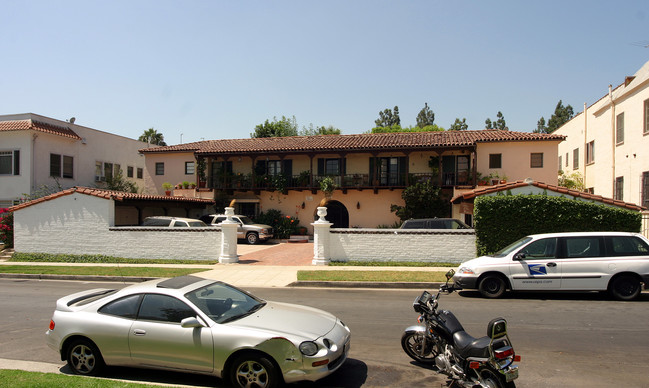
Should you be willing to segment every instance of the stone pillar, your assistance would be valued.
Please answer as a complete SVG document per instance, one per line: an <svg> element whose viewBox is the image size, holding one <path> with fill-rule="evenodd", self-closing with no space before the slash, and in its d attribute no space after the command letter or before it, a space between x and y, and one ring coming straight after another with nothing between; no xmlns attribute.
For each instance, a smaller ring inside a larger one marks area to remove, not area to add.
<svg viewBox="0 0 649 388"><path fill-rule="evenodd" d="M318 207L317 210L318 220L311 224L314 228L314 257L312 261L312 265L328 265L330 261L329 245L330 237L330 229L333 224L327 221L325 218L327 211L327 207Z"/></svg>
<svg viewBox="0 0 649 388"><path fill-rule="evenodd" d="M230 207L225 207L225 214L228 218L220 224L222 231L221 253L219 259L219 263L238 263L239 259L237 253L237 233L238 223L231 218L234 213L234 208Z"/></svg>

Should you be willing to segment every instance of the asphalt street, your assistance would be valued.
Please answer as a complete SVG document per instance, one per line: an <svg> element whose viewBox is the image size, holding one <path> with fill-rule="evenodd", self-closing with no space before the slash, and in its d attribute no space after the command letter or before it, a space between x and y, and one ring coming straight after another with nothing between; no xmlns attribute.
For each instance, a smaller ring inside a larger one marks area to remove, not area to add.
<svg viewBox="0 0 649 388"><path fill-rule="evenodd" d="M442 296L440 306L456 314L468 332L476 336L485 335L487 322L498 315L508 319L510 335L516 350L522 357L518 387L647 387L647 351L649 347L649 294L644 292L639 301L629 302L613 301L598 293L582 294L517 294L503 300L485 300L476 293L465 292ZM247 288L253 293L265 299L310 305L332 312L350 326L353 335L350 359L333 375L316 383L291 385L295 387L349 387L446 386L445 379L426 368L413 363L401 350L399 340L404 328L416 323L416 314L412 309L412 301L419 294L419 290L395 290L288 288ZM36 361L57 365L64 374L67 369L56 353L45 345L44 335L57 298L84 289L100 287L119 287L123 284L0 279L0 299L3 313L0 317L0 359ZM173 373L148 372L126 368L112 368L107 376L132 381L144 381L195 387L210 386L226 386L224 382L210 377Z"/></svg>

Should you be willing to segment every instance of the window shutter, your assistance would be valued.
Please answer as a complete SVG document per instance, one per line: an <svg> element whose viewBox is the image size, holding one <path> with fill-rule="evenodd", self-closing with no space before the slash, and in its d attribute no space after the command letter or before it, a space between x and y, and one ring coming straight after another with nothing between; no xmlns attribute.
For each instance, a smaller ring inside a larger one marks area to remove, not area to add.
<svg viewBox="0 0 649 388"><path fill-rule="evenodd" d="M288 160L283 160L282 165L282 172L286 177L290 177L293 175L292 168L292 160L290 159L286 159Z"/></svg>
<svg viewBox="0 0 649 388"><path fill-rule="evenodd" d="M325 175L325 159L323 158L319 158L318 161L317 174L318 176L322 176Z"/></svg>
<svg viewBox="0 0 649 388"><path fill-rule="evenodd" d="M20 152L19 150L15 150L14 153L14 169L13 174L16 175L20 175Z"/></svg>

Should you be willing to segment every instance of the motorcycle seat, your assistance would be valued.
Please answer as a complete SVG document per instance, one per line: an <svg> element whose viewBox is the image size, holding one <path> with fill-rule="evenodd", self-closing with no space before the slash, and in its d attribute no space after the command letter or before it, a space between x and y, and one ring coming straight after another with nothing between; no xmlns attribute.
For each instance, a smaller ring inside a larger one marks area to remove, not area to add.
<svg viewBox="0 0 649 388"><path fill-rule="evenodd" d="M465 359L469 357L486 358L490 357L489 350L489 346L491 339L487 336L482 337L477 339L468 334L466 331L459 331L453 334L453 338L459 355Z"/></svg>

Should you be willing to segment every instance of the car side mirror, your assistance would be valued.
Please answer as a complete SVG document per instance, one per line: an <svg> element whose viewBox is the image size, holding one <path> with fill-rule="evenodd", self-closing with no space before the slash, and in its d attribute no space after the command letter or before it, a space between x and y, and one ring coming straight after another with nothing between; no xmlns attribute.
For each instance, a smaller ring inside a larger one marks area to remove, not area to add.
<svg viewBox="0 0 649 388"><path fill-rule="evenodd" d="M203 327L204 325L195 317L188 317L181 320L181 327L186 328L192 328Z"/></svg>
<svg viewBox="0 0 649 388"><path fill-rule="evenodd" d="M513 258L513 259L518 261L523 260L526 258L526 253L522 252L518 252L520 253L515 254Z"/></svg>

